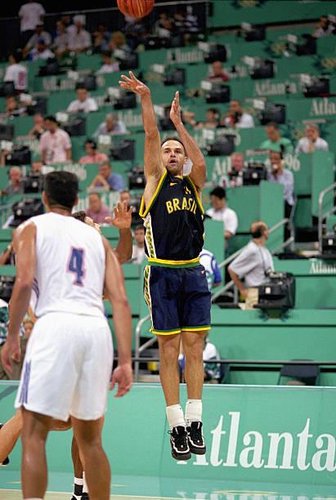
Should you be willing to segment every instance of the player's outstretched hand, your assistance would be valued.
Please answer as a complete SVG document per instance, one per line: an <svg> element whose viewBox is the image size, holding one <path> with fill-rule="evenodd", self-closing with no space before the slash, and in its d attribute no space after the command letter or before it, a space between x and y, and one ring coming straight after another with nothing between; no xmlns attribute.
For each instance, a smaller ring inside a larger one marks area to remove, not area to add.
<svg viewBox="0 0 336 500"><path fill-rule="evenodd" d="M21 359L21 351L19 337L12 340L9 336L6 341L1 350L1 363L5 371L9 375L11 375L13 368L13 362L19 363Z"/></svg>
<svg viewBox="0 0 336 500"><path fill-rule="evenodd" d="M179 97L179 92L177 91L172 102L170 112L170 118L173 123L175 126L182 123L182 119L180 102Z"/></svg>
<svg viewBox="0 0 336 500"><path fill-rule="evenodd" d="M144 83L137 79L132 71L129 72L129 77L125 75L121 75L121 79L119 82L120 87L130 92L133 92L138 95L142 97L146 95L150 95L150 90Z"/></svg>
<svg viewBox="0 0 336 500"><path fill-rule="evenodd" d="M110 386L110 388L112 391L117 383L117 391L114 397L121 397L128 393L132 386L133 380L133 374L132 370L131 363L125 363L127 364L118 365L116 369L113 371Z"/></svg>
<svg viewBox="0 0 336 500"><path fill-rule="evenodd" d="M120 230L121 229L130 229L132 221L132 216L133 208L128 206L127 202L125 201L123 202L118 202L116 206L113 211L113 217L106 217L104 221Z"/></svg>

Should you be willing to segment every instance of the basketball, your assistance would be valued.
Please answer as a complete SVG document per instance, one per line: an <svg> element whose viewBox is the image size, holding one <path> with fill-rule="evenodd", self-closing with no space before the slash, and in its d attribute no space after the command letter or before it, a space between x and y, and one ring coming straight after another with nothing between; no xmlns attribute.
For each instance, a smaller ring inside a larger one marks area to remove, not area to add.
<svg viewBox="0 0 336 500"><path fill-rule="evenodd" d="M152 10L154 6L154 0L117 0L117 4L120 11L125 15L136 18L140 18L144 17L149 14Z"/></svg>

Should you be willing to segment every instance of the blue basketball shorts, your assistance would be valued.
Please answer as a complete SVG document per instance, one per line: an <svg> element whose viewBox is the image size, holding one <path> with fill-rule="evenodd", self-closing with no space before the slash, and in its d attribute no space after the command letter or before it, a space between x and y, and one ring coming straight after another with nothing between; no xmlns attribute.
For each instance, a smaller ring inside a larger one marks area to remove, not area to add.
<svg viewBox="0 0 336 500"><path fill-rule="evenodd" d="M201 264L194 267L178 268L166 267L151 265L147 265L144 270L144 296L150 312L152 321L152 326L151 331L157 335L165 335L178 334L184 331L205 331L210 329L211 317L210 319L211 301L211 295L208 287L205 270Z"/></svg>

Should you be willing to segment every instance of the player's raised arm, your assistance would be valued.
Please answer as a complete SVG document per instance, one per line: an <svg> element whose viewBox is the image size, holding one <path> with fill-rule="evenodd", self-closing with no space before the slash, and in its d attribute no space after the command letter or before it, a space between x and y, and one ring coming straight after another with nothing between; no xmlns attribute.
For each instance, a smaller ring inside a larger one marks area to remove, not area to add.
<svg viewBox="0 0 336 500"><path fill-rule="evenodd" d="M192 170L189 176L197 188L201 190L205 184L206 178L206 165L204 156L197 143L187 130L184 125L182 120L179 96L179 92L176 92L170 110L170 117L180 138L184 145L188 158L192 161L193 165Z"/></svg>
<svg viewBox="0 0 336 500"><path fill-rule="evenodd" d="M160 136L158 128L150 90L144 83L137 79L133 73L129 71L129 77L125 75L121 75L120 86L127 91L132 92L140 96L141 100L143 122L145 135L144 172L147 180L150 176L160 178L164 171L161 156L161 151Z"/></svg>
<svg viewBox="0 0 336 500"><path fill-rule="evenodd" d="M127 202L118 202L116 206L113 211L113 217L106 217L105 221L119 230L119 240L115 250L120 263L122 264L128 261L132 258L132 242L133 244L131 228L132 218L132 207L128 207Z"/></svg>
<svg viewBox="0 0 336 500"><path fill-rule="evenodd" d="M117 257L105 238L103 239L106 255L105 288L105 297L110 301L113 311L113 320L118 349L118 367L113 371L111 389L117 382L118 386L116 397L124 396L130 390L133 381L131 361L132 322L131 317L131 313L126 294L123 275L121 267Z"/></svg>

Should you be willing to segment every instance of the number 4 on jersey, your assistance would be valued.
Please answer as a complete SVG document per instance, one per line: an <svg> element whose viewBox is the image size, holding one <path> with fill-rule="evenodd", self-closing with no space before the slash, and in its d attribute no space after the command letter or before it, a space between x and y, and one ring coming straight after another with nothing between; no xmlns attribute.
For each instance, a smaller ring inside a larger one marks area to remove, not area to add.
<svg viewBox="0 0 336 500"><path fill-rule="evenodd" d="M67 271L75 274L75 280L73 284L79 286L83 286L84 284L82 279L85 275L84 262L84 250L79 248L72 248Z"/></svg>

